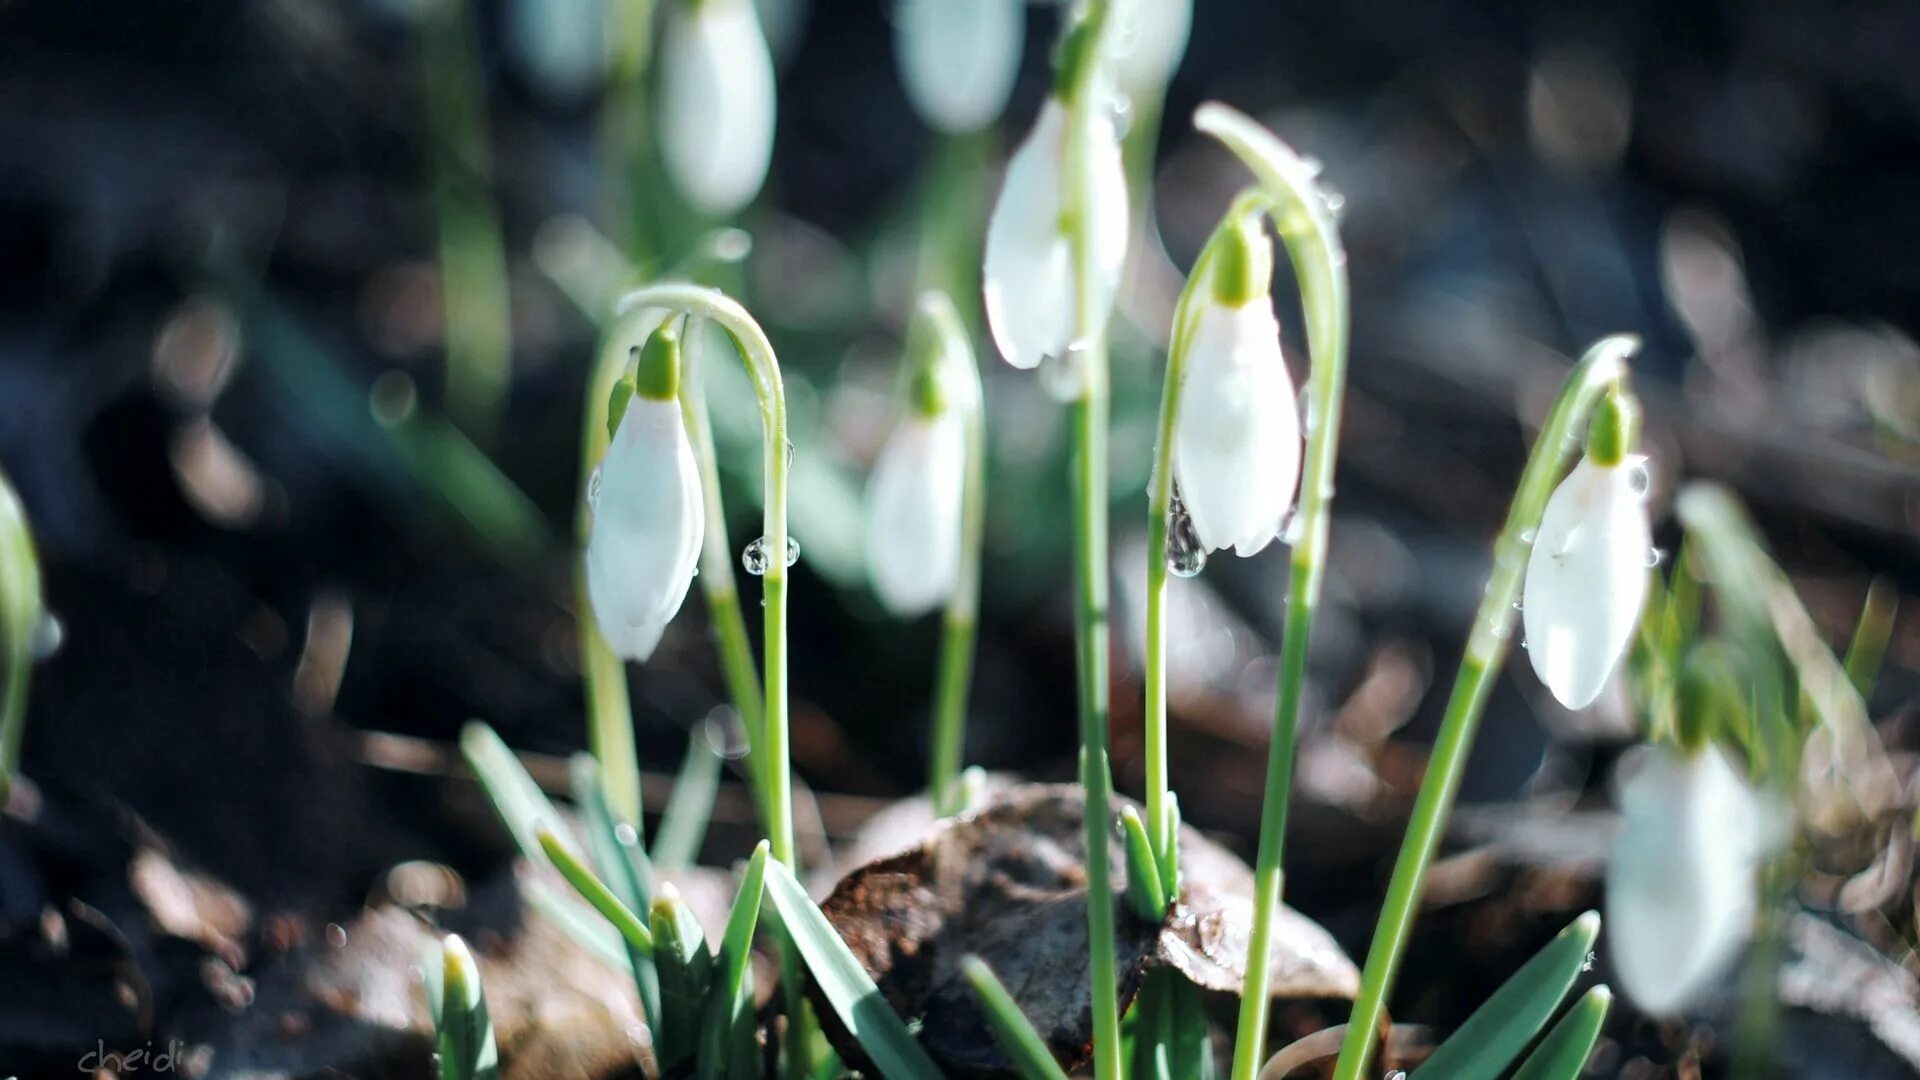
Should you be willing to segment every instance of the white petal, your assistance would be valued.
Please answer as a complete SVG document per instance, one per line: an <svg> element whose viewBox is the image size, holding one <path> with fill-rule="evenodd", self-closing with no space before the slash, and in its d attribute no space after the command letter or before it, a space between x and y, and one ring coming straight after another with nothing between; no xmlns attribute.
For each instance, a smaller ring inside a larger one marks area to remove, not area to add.
<svg viewBox="0 0 1920 1080"><path fill-rule="evenodd" d="M965 464L964 430L958 413L951 409L937 418L912 415L902 421L881 452L868 492L866 543L870 575L879 599L895 616L908 617L926 611L949 599L957 575L960 556L961 507Z"/></svg>
<svg viewBox="0 0 1920 1080"><path fill-rule="evenodd" d="M895 41L907 96L921 117L933 128L953 134L975 132L996 120L1008 100L1021 57L1025 26L1024 0L902 0L895 6Z"/></svg>
<svg viewBox="0 0 1920 1080"><path fill-rule="evenodd" d="M1203 546L1211 550L1233 546L1241 557L1256 553L1276 535L1297 488L1301 449L1295 390L1281 353L1279 330L1270 299L1262 297L1238 308L1211 304L1199 314L1184 374L1178 421L1174 434L1173 462L1182 498Z"/></svg>
<svg viewBox="0 0 1920 1080"><path fill-rule="evenodd" d="M1193 16L1193 0L1139 0L1122 8L1132 15L1121 36L1123 50L1119 58L1119 81L1130 90L1163 88L1172 76L1186 50Z"/></svg>
<svg viewBox="0 0 1920 1080"><path fill-rule="evenodd" d="M1050 98L1043 106L1032 131L1012 156L987 231L983 276L985 305L990 328L1002 355L1016 367L1034 368L1045 355L1060 355L1073 337L1075 293L1071 244L1062 229L1062 168L1067 112L1060 100ZM1089 171L1088 212L1092 220L1091 251L1096 277L1092 285L1096 318L1105 323L1117 292L1128 241L1128 203L1120 149L1109 118L1098 116Z"/></svg>
<svg viewBox="0 0 1920 1080"><path fill-rule="evenodd" d="M675 4L661 43L661 146L664 163L678 190L698 211L722 217L740 209L757 194L765 180L772 150L776 104L772 62L753 7L747 0L707 0L697 5Z"/></svg>
<svg viewBox="0 0 1920 1080"><path fill-rule="evenodd" d="M634 397L602 462L586 556L588 595L602 634L617 655L643 661L654 651L667 623L681 606L694 575L704 533L703 503L695 461L678 403Z"/></svg>
<svg viewBox="0 0 1920 1080"><path fill-rule="evenodd" d="M1759 849L1754 840L1755 819L1762 813L1759 801L1719 750L1710 748L1686 758L1665 747L1643 747L1623 762L1619 798L1624 826L1606 876L1606 922L1611 955L1624 989L1643 1010L1656 1015L1669 1015L1683 1007L1724 972L1750 934L1755 904L1755 872Z"/></svg>
<svg viewBox="0 0 1920 1080"><path fill-rule="evenodd" d="M1524 586L1523 619L1527 652L1536 672L1556 698L1569 708L1583 708L1597 698L1635 632L1648 590L1647 558L1651 547L1650 527L1643 500L1644 466L1637 456L1616 467L1600 466L1584 458L1549 498L1529 559Z"/></svg>

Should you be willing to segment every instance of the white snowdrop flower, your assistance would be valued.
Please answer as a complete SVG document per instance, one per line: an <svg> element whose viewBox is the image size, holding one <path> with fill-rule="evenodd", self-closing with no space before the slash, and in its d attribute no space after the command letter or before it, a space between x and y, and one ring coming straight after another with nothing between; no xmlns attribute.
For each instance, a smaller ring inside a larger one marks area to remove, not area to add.
<svg viewBox="0 0 1920 1080"><path fill-rule="evenodd" d="M921 118L934 129L951 134L971 133L995 122L1009 98L1021 58L1025 28L1025 0L900 0L894 11L895 43L907 97Z"/></svg>
<svg viewBox="0 0 1920 1080"><path fill-rule="evenodd" d="M1528 655L1538 676L1563 706L1582 709L1596 699L1634 636L1649 589L1648 560L1652 540L1645 502L1648 480L1644 457L1626 452L1633 444L1633 418L1637 410L1621 393L1610 394L1596 416L1587 454L1551 495L1536 533L1524 580L1523 621Z"/></svg>
<svg viewBox="0 0 1920 1080"><path fill-rule="evenodd" d="M1197 313L1181 376L1182 388L1173 444L1174 471L1187 512L1204 549L1234 548L1241 557L1255 554L1277 535L1296 492L1302 449L1295 389L1282 355L1278 326L1270 293L1272 246L1256 216L1231 225L1212 275L1208 297Z"/></svg>
<svg viewBox="0 0 1920 1080"><path fill-rule="evenodd" d="M776 108L774 73L768 46L750 0L685 0L672 6L661 41L660 138L664 164L677 189L699 212L718 217L736 212L757 194L766 178L772 150Z"/></svg>
<svg viewBox="0 0 1920 1080"><path fill-rule="evenodd" d="M945 364L974 361L970 357L949 356L931 321L941 315L924 304L909 332L910 408L881 451L866 496L866 550L870 577L880 601L897 617L913 617L946 602L953 593L960 570L967 449L966 411L978 403L958 398L961 393L972 394L967 381L944 376ZM944 313L950 316L952 308L939 299Z"/></svg>
<svg viewBox="0 0 1920 1080"><path fill-rule="evenodd" d="M1121 9L1125 18L1120 35L1121 47L1118 58L1118 80L1127 91L1165 88L1185 53L1190 35L1193 12L1193 0L1135 0Z"/></svg>
<svg viewBox="0 0 1920 1080"><path fill-rule="evenodd" d="M1682 1009L1726 970L1750 934L1756 902L1756 868L1765 851L1769 811L1720 750L1710 745L1690 753L1670 745L1640 747L1622 761L1618 797L1624 826L1606 873L1605 917L1611 956L1625 992L1648 1014L1669 1015Z"/></svg>
<svg viewBox="0 0 1920 1080"><path fill-rule="evenodd" d="M1063 227L1062 171L1068 137L1068 105L1056 94L1043 105L1032 131L1012 156L987 231L983 276L985 306L994 340L1007 361L1020 368L1035 368L1045 355L1062 356L1074 335L1076 282L1071 240ZM1098 110L1089 120L1093 127L1087 212L1090 217L1095 317L1103 322L1112 308L1128 244L1128 201L1120 151L1111 118Z"/></svg>
<svg viewBox="0 0 1920 1080"><path fill-rule="evenodd" d="M589 495L594 514L585 557L589 601L603 636L617 656L643 661L654 651L667 624L681 606L694 576L704 534L703 500L697 466L676 394L680 362L679 330L671 323L656 331L643 348L627 402Z"/></svg>

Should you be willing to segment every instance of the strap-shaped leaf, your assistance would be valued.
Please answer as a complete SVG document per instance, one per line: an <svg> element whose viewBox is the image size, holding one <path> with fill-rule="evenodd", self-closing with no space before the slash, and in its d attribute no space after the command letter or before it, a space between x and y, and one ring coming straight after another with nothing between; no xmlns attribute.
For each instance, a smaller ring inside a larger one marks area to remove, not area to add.
<svg viewBox="0 0 1920 1080"><path fill-rule="evenodd" d="M471 721L463 728L461 736L462 752L525 856L536 863L543 858L537 832L543 826L557 828L562 820L558 812L512 752L491 727L480 721Z"/></svg>
<svg viewBox="0 0 1920 1080"><path fill-rule="evenodd" d="M770 861L766 876L767 893L798 952L833 1010L886 1080L940 1080L942 1074L892 1009L836 931L783 864Z"/></svg>
<svg viewBox="0 0 1920 1080"><path fill-rule="evenodd" d="M652 856L655 866L670 869L693 865L705 838L719 786L723 758L713 747L708 725L702 724L693 731L686 754L654 839Z"/></svg>
<svg viewBox="0 0 1920 1080"><path fill-rule="evenodd" d="M1513 1080L1575 1080L1582 1075L1603 1026L1612 1001L1611 991L1603 985L1590 989L1552 1029L1514 1075Z"/></svg>
<svg viewBox="0 0 1920 1080"><path fill-rule="evenodd" d="M599 763L590 754L577 754L571 762L571 781L581 831L585 834L596 870L611 891L627 908L637 913L649 911L657 886L655 871L644 849L638 829L620 820L606 793ZM658 1031L663 1023L658 972L649 957L629 948L628 959L643 1013L651 1029Z"/></svg>
<svg viewBox="0 0 1920 1080"><path fill-rule="evenodd" d="M1045 1042L988 965L978 957L969 955L962 960L963 969L1001 1046L1026 1080L1066 1080L1066 1074L1051 1054ZM1136 1054L1142 1044L1136 1033Z"/></svg>
<svg viewBox="0 0 1920 1080"><path fill-rule="evenodd" d="M550 828L542 827L537 832L537 841L546 856L582 897L605 917L621 935L629 946L644 955L651 956L655 947L651 931L634 912L623 904L564 843Z"/></svg>
<svg viewBox="0 0 1920 1080"><path fill-rule="evenodd" d="M459 937L450 934L444 941L442 950L440 1008L436 1016L440 1080L491 1080L498 1075L497 1049L477 967L469 951ZM433 986L429 984L429 999L433 997Z"/></svg>
<svg viewBox="0 0 1920 1080"><path fill-rule="evenodd" d="M703 1014L713 973L712 956L697 918L671 885L664 885L650 910L654 947L653 961L658 974L659 1010L653 1032L654 1045L661 1069L670 1071L697 1051Z"/></svg>
<svg viewBox="0 0 1920 1080"><path fill-rule="evenodd" d="M1417 1080L1493 1080L1505 1071L1552 1017L1577 977L1583 971L1600 928L1600 915L1587 911L1538 952L1416 1070Z"/></svg>
<svg viewBox="0 0 1920 1080"><path fill-rule="evenodd" d="M751 1068L757 1049L752 1036L751 949L763 896L769 845L764 839L756 848L743 873L716 959L702 1026L698 1073L702 1080L714 1080L735 1071L736 1062Z"/></svg>
<svg viewBox="0 0 1920 1080"><path fill-rule="evenodd" d="M1143 822L1135 808L1128 806L1122 809L1121 821L1128 876L1128 899L1138 917L1156 923L1165 914L1167 898L1163 890L1159 863Z"/></svg>

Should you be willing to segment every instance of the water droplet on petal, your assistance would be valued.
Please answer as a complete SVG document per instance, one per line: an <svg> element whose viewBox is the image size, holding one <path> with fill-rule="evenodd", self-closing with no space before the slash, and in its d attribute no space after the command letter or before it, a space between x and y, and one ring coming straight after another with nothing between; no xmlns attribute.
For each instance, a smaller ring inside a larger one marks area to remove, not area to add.
<svg viewBox="0 0 1920 1080"><path fill-rule="evenodd" d="M1300 163L1307 175L1316 177L1324 171L1324 162L1317 157L1308 155L1300 157Z"/></svg>
<svg viewBox="0 0 1920 1080"><path fill-rule="evenodd" d="M57 654L64 642L65 630L63 622L51 612L43 612L35 626L31 645L33 659L37 662L45 661Z"/></svg>
<svg viewBox="0 0 1920 1080"><path fill-rule="evenodd" d="M790 471L793 465L795 457L795 445L791 439L787 439L785 445L785 465Z"/></svg>
<svg viewBox="0 0 1920 1080"><path fill-rule="evenodd" d="M1648 569L1656 569L1666 561L1667 553L1662 548L1654 547L1648 550L1646 557L1645 564Z"/></svg>
<svg viewBox="0 0 1920 1080"><path fill-rule="evenodd" d="M586 486L585 497L587 505L591 508L597 507L598 500L602 485L602 469L596 466L590 475Z"/></svg>
<svg viewBox="0 0 1920 1080"><path fill-rule="evenodd" d="M767 537L761 536L749 543L742 552L742 563L745 570L755 576L764 576L770 565ZM799 555L799 544L796 538L789 535L786 540L785 565L791 567L797 562Z"/></svg>
<svg viewBox="0 0 1920 1080"><path fill-rule="evenodd" d="M1108 100L1108 117L1113 127L1115 138L1124 139L1129 133L1133 117L1132 103L1124 93L1114 92Z"/></svg>
<svg viewBox="0 0 1920 1080"><path fill-rule="evenodd" d="M1523 531L1518 538L1521 544L1530 546L1535 543L1537 536L1537 529L1530 528Z"/></svg>
<svg viewBox="0 0 1920 1080"><path fill-rule="evenodd" d="M1651 489L1651 479L1650 472L1644 460L1634 460L1626 466L1628 471L1626 476L1628 489L1636 496L1644 499L1649 493Z"/></svg>
<svg viewBox="0 0 1920 1080"><path fill-rule="evenodd" d="M1164 557L1169 571L1178 577L1189 578L1198 575L1205 566L1207 554L1181 498L1176 484L1169 509Z"/></svg>
<svg viewBox="0 0 1920 1080"><path fill-rule="evenodd" d="M1056 401L1070 402L1080 397L1086 389L1091 347L1084 341L1074 340L1057 354L1046 354L1041 360L1037 376L1044 390Z"/></svg>
<svg viewBox="0 0 1920 1080"><path fill-rule="evenodd" d="M631 847L639 844L639 836L634 826L626 822L619 822L615 828L616 841L623 847Z"/></svg>

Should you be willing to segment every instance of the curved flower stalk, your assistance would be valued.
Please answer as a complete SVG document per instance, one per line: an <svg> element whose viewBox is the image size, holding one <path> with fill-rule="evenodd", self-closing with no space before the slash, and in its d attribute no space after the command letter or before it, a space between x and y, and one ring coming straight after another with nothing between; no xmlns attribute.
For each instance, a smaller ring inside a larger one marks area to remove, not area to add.
<svg viewBox="0 0 1920 1080"><path fill-rule="evenodd" d="M681 362L681 327L669 323L656 330L643 347L634 374L616 387L608 415L613 438L587 495L594 517L585 555L587 590L601 635L616 656L644 662L654 652L668 622L679 609L692 582L705 528L698 471L678 399Z"/></svg>
<svg viewBox="0 0 1920 1080"><path fill-rule="evenodd" d="M920 117L932 128L949 135L964 135L991 125L1004 109L1018 71L1025 35L1025 0L902 0L894 8L895 44L907 97Z"/></svg>
<svg viewBox="0 0 1920 1080"><path fill-rule="evenodd" d="M4 807L19 766L25 721L30 670L35 658L35 641L43 616L40 570L25 511L4 474L0 472L0 810Z"/></svg>
<svg viewBox="0 0 1920 1080"><path fill-rule="evenodd" d="M1607 396L1594 422L1586 454L1548 500L1528 562L1524 588L1523 627L1533 668L1555 697L1569 709L1582 709L1596 699L1627 649L1640 622L1649 587L1648 558L1652 542L1645 502L1649 481L1644 458L1633 452L1637 442L1637 405L1617 391Z"/></svg>
<svg viewBox="0 0 1920 1080"><path fill-rule="evenodd" d="M908 617L945 603L942 646L935 690L928 788L937 813L948 814L962 808L959 779L978 605L980 549L984 515L985 448L981 390L977 362L958 313L946 295L933 290L922 297L907 335L911 409L883 450L868 493L868 560L878 596L897 617Z"/></svg>
<svg viewBox="0 0 1920 1080"><path fill-rule="evenodd" d="M683 0L670 11L661 42L660 137L664 164L677 189L695 209L714 218L729 215L744 207L762 188L771 159L776 109L774 70L767 43L751 0Z"/></svg>
<svg viewBox="0 0 1920 1080"><path fill-rule="evenodd" d="M990 329L1002 356L1016 367L1032 369L1045 357L1065 358L1071 343L1088 342L1104 330L1118 287L1129 238L1129 212L1124 171L1115 126L1102 98L1109 92L1099 56L1105 6L1093 5L1071 32L1051 95L1043 105L1033 128L1012 156L988 226L983 271L984 300Z"/></svg>
<svg viewBox="0 0 1920 1080"><path fill-rule="evenodd" d="M1657 1016L1678 1012L1729 967L1750 933L1756 911L1758 866L1766 853L1764 822L1770 811L1717 747L1710 745L1690 749L1677 745L1642 746L1620 764L1618 800L1625 827L1617 841L1606 874L1606 917L1611 955L1624 991L1644 1010Z"/></svg>
<svg viewBox="0 0 1920 1080"><path fill-rule="evenodd" d="M1493 546L1493 566L1439 729L1375 930L1334 1080L1357 1080L1368 1073L1380 1020L1410 932L1419 896L1462 776L1477 727L1510 647L1528 545L1534 540L1542 516L1578 436L1604 397L1627 382L1626 358L1638 348L1637 338L1618 334L1598 341L1573 369L1540 430L1518 484L1507 520Z"/></svg>

